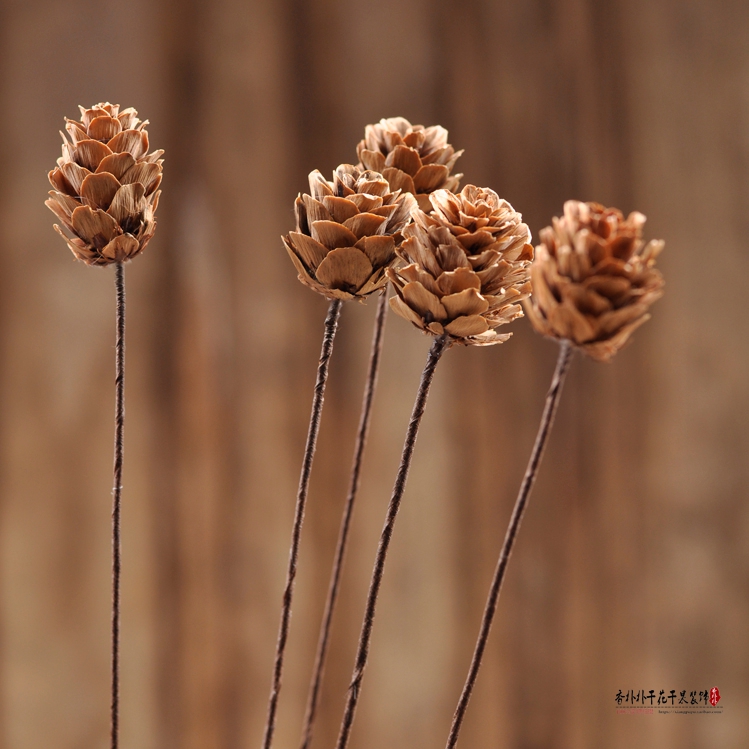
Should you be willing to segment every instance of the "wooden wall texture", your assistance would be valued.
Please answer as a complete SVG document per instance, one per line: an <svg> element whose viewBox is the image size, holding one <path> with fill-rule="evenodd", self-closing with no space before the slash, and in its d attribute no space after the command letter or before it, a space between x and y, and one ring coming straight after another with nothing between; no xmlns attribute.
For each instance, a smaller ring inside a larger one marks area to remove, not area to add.
<svg viewBox="0 0 749 749"><path fill-rule="evenodd" d="M646 212L650 236L665 238L666 295L632 345L609 366L575 360L545 463L519 541L461 746L488 749L736 748L749 746L749 421L749 6L739 0L213 0L1 1L0 26L0 749L105 749L108 745L110 505L114 318L113 273L77 265L51 229L45 174L59 154L58 128L83 105L105 100L138 107L167 158L158 232L144 256L128 267L128 374L124 510L123 749L231 749L260 746L295 493L326 303L298 283L278 237L292 226L292 202L310 170L351 160L366 123L394 115L448 127L467 181L492 187L521 210L535 235L571 196ZM437 373L388 567L352 749L442 747L468 662L498 548L531 445L556 352L521 320L510 343L487 350L451 350ZM295 748L357 422L374 305L344 307L311 487L276 747ZM402 320L390 317L373 427L315 747L333 746L376 543L428 342ZM615 715L616 690L720 687L726 709L721 717Z"/></svg>

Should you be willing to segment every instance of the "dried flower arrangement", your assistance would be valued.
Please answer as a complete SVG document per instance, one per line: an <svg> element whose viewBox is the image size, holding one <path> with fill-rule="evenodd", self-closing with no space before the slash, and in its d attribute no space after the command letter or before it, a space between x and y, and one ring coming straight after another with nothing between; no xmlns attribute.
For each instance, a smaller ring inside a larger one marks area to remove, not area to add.
<svg viewBox="0 0 749 749"><path fill-rule="evenodd" d="M414 125L400 117L369 125L355 151L360 163L339 165L330 182L317 169L309 175L310 191L295 200L296 227L281 239L302 282L329 300L297 495L263 747L272 745L289 631L301 535L330 362L343 301L379 294L371 350L349 481L311 679L300 747L307 749L311 743L334 613L373 405L383 341L390 282L395 290L389 307L433 340L418 388L374 564L356 655L336 749L347 747L369 654L377 603L394 526L402 500L422 418L437 365L451 346L488 346L506 342L512 335L498 329L526 313L536 331L559 342L559 354L536 439L499 555L468 673L453 719L446 747L455 746L482 660L509 560L553 423L563 385L575 348L598 361L609 361L648 317L649 306L662 295L663 279L654 264L664 242L643 242L644 215L634 212L625 219L620 211L593 203L567 201L563 216L541 231L541 242L533 252L530 230L518 212L491 189L467 185L458 193L461 176L452 170L462 151L454 151L445 128ZM135 110L104 103L81 111L81 122L67 121L62 157L48 177L54 188L47 203L69 234L55 224L77 259L91 265L114 265L117 299L115 460L114 464L111 748L117 749L119 716L120 526L124 415L124 263L140 253L154 233L164 152L148 152L148 135Z"/></svg>
<svg viewBox="0 0 749 749"><path fill-rule="evenodd" d="M513 207L490 189L468 185L457 193L461 176L451 172L460 152L448 144L445 128L414 125L401 117L366 126L365 137L358 145L359 167L338 167L350 176L345 195L338 183L321 190L319 172L310 174L311 195L296 199L297 231L283 238L301 282L334 299L360 298L382 287L347 499L342 518L303 727L301 749L309 749L334 610L371 411L385 318L384 301L388 279L396 292L390 300L392 310L434 339L422 374L376 556L361 631L336 749L344 749L348 744L368 656L377 603L393 529L404 492L418 431L437 364L446 350L455 344L484 346L503 343L512 336L497 329L523 315L523 305L536 331L560 341L560 352L530 460L518 494L490 590L468 674L453 719L446 746L455 747L486 646L507 565L552 426L565 377L575 348L599 361L608 361L629 339L633 331L648 318L647 309L662 293L663 279L653 264L664 242L641 240L645 217L635 212L625 219L619 211L591 203L567 201L563 216L542 232L534 259L530 231ZM287 637L303 509L298 504L263 749L271 748ZM385 222L386 208L410 192L417 198L407 221ZM363 218L350 207L342 210L335 198L348 197L357 207L382 218ZM364 179L383 200L367 205L359 180ZM322 404L318 377L311 428L317 429ZM304 493L315 446L309 441L303 464ZM372 239L394 232L392 243L381 240L382 254L372 255ZM375 230L369 240L357 229L364 226ZM392 192L383 193L378 180L384 179ZM334 221L353 230L346 234L333 225Z"/></svg>

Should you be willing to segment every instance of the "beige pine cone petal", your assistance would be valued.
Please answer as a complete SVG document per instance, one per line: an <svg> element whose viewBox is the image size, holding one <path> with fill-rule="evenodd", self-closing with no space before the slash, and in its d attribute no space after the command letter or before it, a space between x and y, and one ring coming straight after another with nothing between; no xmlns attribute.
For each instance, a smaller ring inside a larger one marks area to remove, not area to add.
<svg viewBox="0 0 749 749"><path fill-rule="evenodd" d="M366 125L364 139L357 145L357 155L360 161L359 167L380 172L389 182L391 189L411 193L415 196L422 211L429 212L433 210L428 195L439 189L457 190L462 174L452 174L453 166L463 151L456 151L447 141L448 131L440 126L424 127L420 125L412 125L405 117L382 119L378 124Z"/></svg>
<svg viewBox="0 0 749 749"><path fill-rule="evenodd" d="M158 188L162 180L163 150L148 152L147 121L139 121L135 109L130 108L120 112L119 104L101 103L89 109L81 108L81 121L66 120L67 137L63 134L62 156L49 174L49 179L54 189L45 203L61 221L64 228L54 227L65 240L75 257L91 265L103 265L130 260L142 251L154 233L156 224L154 215L160 195Z"/></svg>
<svg viewBox="0 0 749 749"><path fill-rule="evenodd" d="M330 299L363 299L387 283L385 271L396 259L396 249L403 239L402 230L410 221L416 202L412 195L391 190L388 182L381 174L349 165L341 165L335 170L332 182L327 181L317 169L309 174L310 194L299 195L295 203L296 229L282 238L285 246L302 282Z"/></svg>
<svg viewBox="0 0 749 749"><path fill-rule="evenodd" d="M596 360L607 361L628 342L632 333L649 318L648 307L663 294L664 280L655 266L655 259L664 246L663 241L653 240L646 244L641 236L646 217L634 211L625 219L619 210L594 203L568 201L564 207L564 217L553 219L553 226L543 229L531 271L534 295L524 305L535 330L547 336L568 341Z"/></svg>
<svg viewBox="0 0 749 749"><path fill-rule="evenodd" d="M414 214L414 223L404 229L406 239L397 251L406 264L403 268L389 268L387 274L397 294L390 301L392 309L427 334L437 335L448 334L452 342L467 345L492 345L506 341L511 334L498 333L495 329L523 315L519 302L530 294L529 268L533 257L530 232L513 207L491 190L468 185L457 196L447 190L437 190L429 196L433 210L429 215L418 209Z"/></svg>

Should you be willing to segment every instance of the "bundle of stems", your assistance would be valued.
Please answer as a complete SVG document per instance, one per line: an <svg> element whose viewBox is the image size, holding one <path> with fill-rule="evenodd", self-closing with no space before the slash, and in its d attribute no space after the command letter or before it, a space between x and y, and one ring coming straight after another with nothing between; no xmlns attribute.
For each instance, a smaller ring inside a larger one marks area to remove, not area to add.
<svg viewBox="0 0 749 749"><path fill-rule="evenodd" d="M547 442L552 428L563 386L572 357L573 351L568 341L560 343L559 355L549 391L547 395L538 431L532 451L511 516L490 588L482 619L479 633L465 683L456 708L446 745L448 749L453 749L456 745L463 721L478 675L496 611L500 592L510 558L531 491L535 482Z"/></svg>
<svg viewBox="0 0 749 749"><path fill-rule="evenodd" d="M342 516L328 590L309 689L302 733L301 749L308 749L311 743L328 648L334 609L337 601L355 502L359 487L362 462L368 434L381 357L387 308L387 287L381 292L378 302L368 369L347 495Z"/></svg>
<svg viewBox="0 0 749 749"><path fill-rule="evenodd" d="M330 302L325 322L322 348L318 366L313 399L312 410L302 464L301 476L297 493L286 583L282 603L282 611L276 650L271 691L263 743L263 747L267 749L271 746L274 733L278 701L280 693L285 653L290 623L292 600L297 569L301 534L312 466L319 430L331 356L341 308L341 300L336 299Z"/></svg>
<svg viewBox="0 0 749 749"><path fill-rule="evenodd" d="M405 227L397 254L402 263L385 269L397 293L390 301L393 310L434 339L421 378L406 435L402 455L376 553L351 679L349 684L336 749L348 747L363 682L386 561L403 496L419 430L436 367L445 351L453 345L488 345L505 342L510 336L494 329L522 315L518 302L523 301L536 330L560 342L559 355L534 445L500 551L469 669L454 715L447 742L448 749L455 747L479 672L509 561L551 430L574 349L606 362L629 341L632 332L648 318L647 307L661 295L662 278L653 266L662 242L644 243L640 237L645 218L635 212L626 219L616 210L569 200L564 216L544 231L534 259L529 243L530 233L511 206L487 188L467 186L458 196L443 188L430 196L433 211L412 210L413 222ZM380 353L385 310L383 294L380 299L349 488L340 529L303 726L301 749L310 747L332 622L370 415ZM280 673L278 658L271 704L277 697ZM270 713L264 749L269 749L273 722ZM291 594L284 597L284 620L287 624ZM298 526L296 521L292 557L298 551ZM531 276L535 292L529 302Z"/></svg>
<svg viewBox="0 0 749 749"><path fill-rule="evenodd" d="M302 282L329 300L297 493L263 744L263 749L271 749L277 718L303 526L332 353L343 302L378 296L371 350L348 485L319 634L301 738L301 749L311 745L336 607L369 430L381 358L390 282L395 293L388 303L394 312L432 339L407 428L401 456L376 553L336 749L348 747L363 682L387 559L433 377L445 351L454 346L486 346L504 343L512 336L499 330L523 314L521 302L536 331L559 342L559 355L534 445L499 554L469 669L452 721L446 748L455 748L484 655L507 568L553 424L564 382L575 349L599 361L609 361L630 339L633 331L649 318L648 307L662 294L663 279L654 264L664 242L642 240L645 217L635 211L625 218L617 209L576 201L565 202L563 216L541 231L534 257L530 231L514 208L490 189L468 185L457 193L461 176L451 172L460 153L449 145L445 128L413 125L401 117L368 126L357 149L358 165L340 164L329 181L317 170L309 175L310 192L295 199L296 226L282 240ZM55 226L77 259L94 266L114 265L116 296L115 452L112 520L111 749L118 749L121 581L121 519L125 400L125 302L124 263L139 254L153 236L164 152L148 152L148 136L135 110L101 102L90 109L81 108L81 122L67 121L63 155L49 176L53 189L47 204L64 226Z"/></svg>

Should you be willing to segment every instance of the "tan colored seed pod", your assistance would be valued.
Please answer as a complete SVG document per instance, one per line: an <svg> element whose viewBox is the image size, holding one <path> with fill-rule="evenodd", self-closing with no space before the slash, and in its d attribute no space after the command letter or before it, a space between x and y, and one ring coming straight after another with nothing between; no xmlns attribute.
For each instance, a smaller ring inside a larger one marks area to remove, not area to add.
<svg viewBox="0 0 749 749"><path fill-rule="evenodd" d="M49 179L54 188L45 204L59 217L70 236L57 224L53 227L66 241L75 257L91 265L105 265L128 260L140 253L153 235L156 224L154 216L160 193L158 189L162 178L163 150L148 153L147 121L140 121L134 108L119 112L119 105L100 103L89 109L81 108L81 121L67 120L66 128L69 139L63 134L62 156L57 161L58 166L49 173Z"/></svg>
<svg viewBox="0 0 749 749"><path fill-rule="evenodd" d="M330 299L362 299L386 284L385 270L396 258L395 249L402 241L402 230L410 221L416 202L412 195L391 190L388 183L381 174L349 165L341 165L335 171L331 183L317 169L309 174L310 194L299 195L295 202L296 230L283 237L283 241L302 282Z"/></svg>
<svg viewBox="0 0 749 749"><path fill-rule="evenodd" d="M408 263L405 267L387 270L397 295L390 300L393 310L425 332L434 335L448 334L453 342L465 345L491 345L506 341L512 334L500 334L494 329L523 315L519 302L530 294L529 269L533 254L530 231L510 204L491 190L468 185L457 196L446 190L437 190L430 197L434 211L429 215L419 210L414 213L414 223L404 230L406 237L397 254Z"/></svg>
<svg viewBox="0 0 749 749"><path fill-rule="evenodd" d="M366 168L382 173L389 182L392 189L415 194L421 210L429 213L432 209L428 195L438 189L447 189L454 192L458 189L462 174L451 174L452 168L463 151L457 151L447 142L448 131L439 125L425 128L421 125L412 125L405 117L382 119L378 124L368 125L365 129L365 138L357 145L357 155L362 165Z"/></svg>
<svg viewBox="0 0 749 749"><path fill-rule="evenodd" d="M535 329L544 335L568 341L596 360L607 361L628 341L633 331L649 318L647 311L650 305L662 295L663 278L653 264L664 245L662 240L642 241L642 230L646 219L641 213L633 212L625 219L619 210L594 203L566 201L563 218L553 218L553 226L543 229L532 268L533 297L526 303L526 310Z"/></svg>

